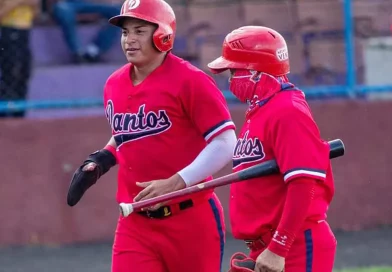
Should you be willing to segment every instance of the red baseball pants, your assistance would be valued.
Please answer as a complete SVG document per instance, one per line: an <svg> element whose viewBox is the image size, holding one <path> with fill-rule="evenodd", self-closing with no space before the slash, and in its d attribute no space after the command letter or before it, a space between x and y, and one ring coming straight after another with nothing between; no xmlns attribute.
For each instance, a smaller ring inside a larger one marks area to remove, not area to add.
<svg viewBox="0 0 392 272"><path fill-rule="evenodd" d="M184 210L172 216L161 219L151 219L135 213L126 218L120 216L115 234L112 256L112 272L208 272L221 271L221 267L225 238L225 229L223 217L223 209L215 194L209 199L197 204L196 206Z"/></svg>
<svg viewBox="0 0 392 272"><path fill-rule="evenodd" d="M333 233L326 221L322 221L321 223L313 225L311 228L304 230L301 234L297 235L296 239L294 242L286 259L285 268L285 272L332 272L334 264L337 242ZM255 260L262 251L250 251L250 257Z"/></svg>

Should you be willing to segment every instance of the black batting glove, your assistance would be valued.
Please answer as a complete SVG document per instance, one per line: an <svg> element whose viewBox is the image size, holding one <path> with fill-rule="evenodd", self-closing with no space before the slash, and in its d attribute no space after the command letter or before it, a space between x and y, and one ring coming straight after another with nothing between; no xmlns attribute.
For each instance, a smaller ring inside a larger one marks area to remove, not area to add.
<svg viewBox="0 0 392 272"><path fill-rule="evenodd" d="M103 149L90 154L80 167L76 170L74 174L68 191L67 200L67 204L72 207L78 203L86 191L93 185L97 182L99 178L110 170L110 168L116 165L116 158L109 150ZM95 167L91 170L82 170L88 163L94 163Z"/></svg>

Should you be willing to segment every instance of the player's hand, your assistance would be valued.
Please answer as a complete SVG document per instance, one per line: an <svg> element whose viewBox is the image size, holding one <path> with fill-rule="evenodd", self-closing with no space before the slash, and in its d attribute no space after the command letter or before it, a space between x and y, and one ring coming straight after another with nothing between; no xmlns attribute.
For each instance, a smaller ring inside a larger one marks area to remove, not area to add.
<svg viewBox="0 0 392 272"><path fill-rule="evenodd" d="M141 201L162 195L175 191L182 189L186 187L185 183L181 176L176 174L171 177L167 179L155 180L147 182L137 182L136 185L140 187L144 188L134 199L135 202ZM166 203L159 203L147 209L150 210L157 210Z"/></svg>
<svg viewBox="0 0 392 272"><path fill-rule="evenodd" d="M282 257L278 255L267 249L266 249L257 257L256 262L255 268L255 272L280 272L284 271L285 262L285 258Z"/></svg>

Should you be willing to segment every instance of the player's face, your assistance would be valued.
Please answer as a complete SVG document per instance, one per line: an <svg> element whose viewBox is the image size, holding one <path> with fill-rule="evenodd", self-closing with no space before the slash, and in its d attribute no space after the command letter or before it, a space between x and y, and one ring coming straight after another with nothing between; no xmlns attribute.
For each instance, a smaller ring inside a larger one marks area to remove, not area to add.
<svg viewBox="0 0 392 272"><path fill-rule="evenodd" d="M261 72L254 71L245 69L230 69L231 75L229 79L231 92L242 102L247 102L251 101L254 97L256 88L260 80Z"/></svg>
<svg viewBox="0 0 392 272"><path fill-rule="evenodd" d="M157 27L156 25L137 19L129 18L124 21L123 26L121 42L122 48L128 61L132 63L137 66L141 66L149 63L155 59L160 53L153 45L153 39L152 41L153 34Z"/></svg>

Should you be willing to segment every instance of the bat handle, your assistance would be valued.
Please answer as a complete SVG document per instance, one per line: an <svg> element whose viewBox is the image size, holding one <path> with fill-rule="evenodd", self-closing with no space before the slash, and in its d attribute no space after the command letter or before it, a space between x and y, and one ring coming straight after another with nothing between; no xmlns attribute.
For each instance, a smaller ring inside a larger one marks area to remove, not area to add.
<svg viewBox="0 0 392 272"><path fill-rule="evenodd" d="M120 203L119 206L120 212L122 215L122 216L126 217L130 215L134 210L134 208L132 204L128 203Z"/></svg>

